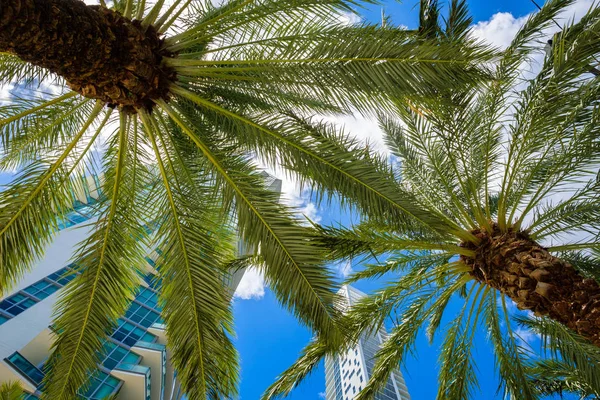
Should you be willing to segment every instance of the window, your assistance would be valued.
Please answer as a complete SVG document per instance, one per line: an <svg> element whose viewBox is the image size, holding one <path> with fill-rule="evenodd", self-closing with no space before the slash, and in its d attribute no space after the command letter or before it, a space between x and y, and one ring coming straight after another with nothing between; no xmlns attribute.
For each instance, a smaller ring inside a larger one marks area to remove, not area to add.
<svg viewBox="0 0 600 400"><path fill-rule="evenodd" d="M159 317L158 313L135 302L133 302L127 311L125 317L147 328L157 321Z"/></svg>
<svg viewBox="0 0 600 400"><path fill-rule="evenodd" d="M148 288L143 288L136 297L136 300L145 305L146 305L151 308L158 309L157 305L158 301L157 295L155 292Z"/></svg>
<svg viewBox="0 0 600 400"><path fill-rule="evenodd" d="M133 346L139 340L151 342L155 341L156 337L142 329L137 327L130 323L120 319L118 328L112 335L113 338L118 341L123 343L128 346Z"/></svg>
<svg viewBox="0 0 600 400"><path fill-rule="evenodd" d="M134 354L124 348L113 343L109 341L105 341L103 348L104 360L101 364L110 370L114 369L117 365L121 363L132 364L136 364L140 361L140 356Z"/></svg>
<svg viewBox="0 0 600 400"><path fill-rule="evenodd" d="M2 324L7 321L8 321L8 318L3 316L3 315L0 314L0 324Z"/></svg>
<svg viewBox="0 0 600 400"><path fill-rule="evenodd" d="M66 285L69 282L77 275L74 271L67 267L65 267L55 272L47 277L49 279L57 283L62 286Z"/></svg>
<svg viewBox="0 0 600 400"><path fill-rule="evenodd" d="M112 394L116 389L121 381L101 371L96 370L93 374L89 381L90 385L88 389L84 394L84 397L91 399L97 400L103 399Z"/></svg>
<svg viewBox="0 0 600 400"><path fill-rule="evenodd" d="M360 382L363 382L363 376L361 375L359 376Z"/></svg>
<svg viewBox="0 0 600 400"><path fill-rule="evenodd" d="M12 366L20 372L25 376L33 383L37 386L40 385L44 377L43 373L26 359L19 353L15 352L5 360Z"/></svg>
<svg viewBox="0 0 600 400"><path fill-rule="evenodd" d="M352 386L353 392L354 395L356 392L356 387L354 386Z"/></svg>
<svg viewBox="0 0 600 400"><path fill-rule="evenodd" d="M58 290L59 286L46 280L42 280L24 289L23 291L41 300L42 300L49 296Z"/></svg>
<svg viewBox="0 0 600 400"><path fill-rule="evenodd" d="M16 316L35 304L36 304L36 301L20 293L18 293L9 297L1 302L0 303L0 309L14 316Z"/></svg>

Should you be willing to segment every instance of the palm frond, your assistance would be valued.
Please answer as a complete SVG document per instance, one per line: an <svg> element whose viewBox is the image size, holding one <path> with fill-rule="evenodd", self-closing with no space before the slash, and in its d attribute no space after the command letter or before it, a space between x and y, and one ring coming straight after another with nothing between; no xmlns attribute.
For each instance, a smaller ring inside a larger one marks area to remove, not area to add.
<svg viewBox="0 0 600 400"><path fill-rule="evenodd" d="M83 125L68 144L55 156L46 160L32 163L22 171L8 188L1 192L1 198L0 202L3 206L0 215L0 293L4 292L16 282L35 260L43 254L44 247L49 243L57 229L57 221L66 210L71 208L73 200L71 192L72 182L67 174L68 170L63 164L71 154L79 142L101 111L101 105L97 105Z"/></svg>
<svg viewBox="0 0 600 400"><path fill-rule="evenodd" d="M0 400L18 400L22 399L24 393L20 385L17 381L11 381L0 384Z"/></svg>
<svg viewBox="0 0 600 400"><path fill-rule="evenodd" d="M231 312L225 287L226 277L223 266L233 258L231 233L222 228L215 231L215 227L228 225L214 216L219 214L218 204L210 206L210 185L200 185L198 174L191 171L179 157L172 144L164 139L159 123L146 113L142 113L141 117L160 170L162 184L156 187L152 196L159 213L156 218L162 223L157 233L157 246L162 252L157 268L163 281L160 297L164 303L163 314L166 323L173 362L186 394L192 399L231 397L236 394L237 376L237 354L228 336L233 333Z"/></svg>
<svg viewBox="0 0 600 400"><path fill-rule="evenodd" d="M265 392L262 396L260 400L267 400L281 398L286 396L304 379L314 370L325 357L335 355L337 351L335 347L325 342L321 341L317 338L312 340L302 351L300 356L296 362L279 376L276 380Z"/></svg>
<svg viewBox="0 0 600 400"><path fill-rule="evenodd" d="M447 304L446 299L451 296L471 279L468 275L456 274L447 284L435 287L428 285L421 288L419 296L413 297L398 319L404 322L395 326L391 333L380 347L375 356L376 361L368 383L358 395L357 400L373 399L378 392L383 388L392 372L404 361L406 356L414 351L416 337L423 324L437 307ZM357 320L367 317L355 308L349 312L350 318Z"/></svg>
<svg viewBox="0 0 600 400"><path fill-rule="evenodd" d="M139 284L139 273L145 262L143 248L137 239L144 236L142 225L145 213L139 206L143 189L147 182L142 171L144 167L140 159L139 132L125 115L121 113L119 134L114 137L115 142L105 157L106 171L103 191L105 195L100 206L101 214L91 234L81 244L75 258L75 263L81 274L75 278L61 295L57 304L55 326L58 336L53 345L53 352L48 363L49 372L45 379L43 397L50 399L72 399L87 380L89 371L96 367L103 340L116 325L119 317L123 315L135 289Z"/></svg>
<svg viewBox="0 0 600 400"><path fill-rule="evenodd" d="M483 313L498 366L500 379L500 389L504 389L505 394L521 399L535 399L540 398L528 379L527 370L530 365L525 353L525 349L517 343L515 334L511 327L505 300L504 295L500 294L500 299L502 306L502 312L504 316L504 321L502 321L498 309L498 295L492 291L488 293L487 300L483 309ZM508 331L508 335L503 335L501 327L502 322Z"/></svg>
<svg viewBox="0 0 600 400"><path fill-rule="evenodd" d="M546 318L533 318L526 316L520 316L515 318L517 323L530 329L541 336L543 351L550 356L552 360L558 360L563 364L575 370L581 382L585 382L586 386L597 392L600 392L600 350L595 346L591 344L563 325Z"/></svg>
<svg viewBox="0 0 600 400"><path fill-rule="evenodd" d="M559 395L562 399L564 392L578 394L581 400L590 398L590 396L595 396L594 399L600 397L600 392L589 385L580 370L566 363L555 360L539 360L529 370L533 384L537 391L542 395L546 396Z"/></svg>
<svg viewBox="0 0 600 400"><path fill-rule="evenodd" d="M241 238L252 248L260 247L261 267L269 284L282 304L293 311L308 326L324 334L335 334L334 324L336 312L333 307L335 285L331 275L322 265L323 259L320 248L303 239L310 234L310 229L302 226L294 219L290 210L277 203L278 196L266 189L263 180L239 149L218 147L212 132L199 129L203 125L188 123L188 118L194 118L193 114L186 113L179 105L174 108L162 102L161 107L197 147L199 155L205 158L209 170L217 177L219 186L224 193L224 204L232 204L231 199L235 199L234 204Z"/></svg>

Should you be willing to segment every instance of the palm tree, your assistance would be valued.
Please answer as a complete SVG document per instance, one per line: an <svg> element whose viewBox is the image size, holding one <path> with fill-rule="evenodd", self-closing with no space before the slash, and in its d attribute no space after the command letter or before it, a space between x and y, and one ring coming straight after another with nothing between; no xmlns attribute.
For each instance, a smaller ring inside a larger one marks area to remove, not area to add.
<svg viewBox="0 0 600 400"><path fill-rule="evenodd" d="M146 248L159 248L158 274L162 282L160 297L175 368L189 399L228 397L236 393L237 357L230 339L232 328L231 312L223 277L235 264L235 230L252 250L261 250L257 260L279 300L313 330L335 337L334 281L323 265L323 248L304 239L312 230L297 223L293 209L281 205L268 190L253 157L258 154L267 165L310 165L316 165L342 175L340 182L372 190L339 159L331 158L328 149L314 149L306 142L306 115L390 108L392 98L418 99L435 96L439 88L461 85L486 77L479 66L490 54L467 40L440 47L399 28L344 24L344 16L357 4L351 0L232 0L216 7L210 0L174 0L167 6L164 1L123 0L91 6L76 0L3 0L0 6L0 82L15 85L15 95L0 109L1 169L20 171L0 195L0 293L5 293L42 254L57 230L57 223L73 204L73 192L79 189L86 172L104 177L94 230L73 255L81 274L71 282L58 302L54 327L59 334L48 362L43 394L50 399L73 399L97 361L103 337L122 314L138 283ZM92 151L99 142L106 148L99 159Z"/></svg>
<svg viewBox="0 0 600 400"><path fill-rule="evenodd" d="M589 72L600 52L600 7L592 7L579 23L569 25L557 33L536 77L521 81L521 67L534 53L545 29L552 27L553 18L572 1L548 1L541 11L528 19L497 64L495 80L459 90L440 90L437 99L397 102L398 118L383 116L379 119L393 160L391 165L385 157L353 151L354 142L348 141L336 151L340 155L345 149L355 172L380 191L374 195L348 190L323 174L315 177L320 190L328 190L359 206L364 221L350 228L322 227L317 241L330 250L331 261L365 257L376 260L347 282L401 272L398 279L350 309L345 320L350 333L344 344L332 347L319 335L306 347L297 363L284 372L265 394L265 399L285 395L314 368L325 355L333 356L364 334L376 331L391 314L397 324L379 352L370 381L356 399L371 399L384 386L391 372L413 351L417 334L424 329L431 341L439 329L450 299L461 299L463 306L446 328L440 354L439 399L462 399L471 397L477 381L472 350L475 331L482 325L489 334L502 384L509 398L532 399L561 386L598 394L600 390L600 272L595 255L600 248L600 175L598 168L600 161L600 80ZM544 352L550 357L544 362L520 343L509 313L510 303L535 315L518 321L543 335ZM334 134L325 124L314 126L315 135L334 142Z"/></svg>
<svg viewBox="0 0 600 400"><path fill-rule="evenodd" d="M19 383L15 381L10 381L12 382L8 382L0 384L0 400L20 400L23 396L23 392Z"/></svg>

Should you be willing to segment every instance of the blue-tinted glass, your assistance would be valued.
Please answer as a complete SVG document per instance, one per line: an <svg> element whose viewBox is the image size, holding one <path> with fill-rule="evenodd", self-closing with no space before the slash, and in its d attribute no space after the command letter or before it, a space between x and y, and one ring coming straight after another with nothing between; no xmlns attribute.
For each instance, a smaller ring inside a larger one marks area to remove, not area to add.
<svg viewBox="0 0 600 400"><path fill-rule="evenodd" d="M0 315L0 324L4 323L4 322L8 321L8 318L4 317L5 316Z"/></svg>
<svg viewBox="0 0 600 400"><path fill-rule="evenodd" d="M71 271L67 272L61 277L56 281L62 285L65 285L73 279L75 278L76 274L73 272L69 272Z"/></svg>
<svg viewBox="0 0 600 400"><path fill-rule="evenodd" d="M129 352L123 348L119 346L117 346L117 347L113 353L110 356L114 358L118 360L124 359L122 358Z"/></svg>
<svg viewBox="0 0 600 400"><path fill-rule="evenodd" d="M41 300L46 298L51 294L58 290L58 287L44 280L42 280L24 289L25 292L32 295Z"/></svg>
<svg viewBox="0 0 600 400"><path fill-rule="evenodd" d="M133 353L129 352L125 358L123 359L122 363L127 364L137 364L139 361L140 356L137 355Z"/></svg>
<svg viewBox="0 0 600 400"><path fill-rule="evenodd" d="M131 336L128 337L121 341L126 344L126 345L131 347L132 346L137 342L137 339Z"/></svg>
<svg viewBox="0 0 600 400"><path fill-rule="evenodd" d="M97 389L101 382L95 379L90 379L91 384L90 385L83 395L85 398L89 398Z"/></svg>
<svg viewBox="0 0 600 400"><path fill-rule="evenodd" d="M123 331L119 329L120 330L115 331L112 336L115 340L120 341L122 341L125 337L126 336L124 332L123 334Z"/></svg>
<svg viewBox="0 0 600 400"><path fill-rule="evenodd" d="M141 341L143 341L152 343L156 340L156 336L150 333L146 333L142 336Z"/></svg>
<svg viewBox="0 0 600 400"><path fill-rule="evenodd" d="M155 261L149 257L145 257L146 260L151 266L155 267L156 265ZM151 278L154 276L151 274L147 275Z"/></svg>
<svg viewBox="0 0 600 400"><path fill-rule="evenodd" d="M110 370L114 369L119 363L120 362L111 358L106 358L103 363L104 367L105 367Z"/></svg>
<svg viewBox="0 0 600 400"><path fill-rule="evenodd" d="M135 313L129 318L133 321L137 323L140 323L143 319L144 318L137 313Z"/></svg>
<svg viewBox="0 0 600 400"><path fill-rule="evenodd" d="M73 223L74 224L78 224L87 220L88 218L85 217L76 213L71 213L73 214L69 214L68 217L69 221Z"/></svg>
<svg viewBox="0 0 600 400"><path fill-rule="evenodd" d="M107 340L105 340L103 344L102 354L106 356L108 355L115 349L116 345L113 343Z"/></svg>
<svg viewBox="0 0 600 400"><path fill-rule="evenodd" d="M4 301L0 302L0 309L6 310L7 309L11 307L15 304L15 302L9 299L5 299Z"/></svg>
<svg viewBox="0 0 600 400"><path fill-rule="evenodd" d="M42 372L34 366L19 353L15 352L8 359L14 367L15 367L22 373L26 376L30 378L36 385L39 385L43 379L44 376Z"/></svg>
<svg viewBox="0 0 600 400"><path fill-rule="evenodd" d="M108 376L105 382L105 384L106 384L114 388L116 388L118 385L120 381L112 376Z"/></svg>
<svg viewBox="0 0 600 400"><path fill-rule="evenodd" d="M132 333L131 335L136 337L139 338L143 336L145 332L143 329L139 328L135 328Z"/></svg>
<svg viewBox="0 0 600 400"><path fill-rule="evenodd" d="M24 295L20 294L16 294L12 296L11 295L10 300L11 300L16 303L22 300L26 299L26 297Z"/></svg>
<svg viewBox="0 0 600 400"><path fill-rule="evenodd" d="M54 281L56 281L60 277L62 269L58 271L49 275L48 278Z"/></svg>
<svg viewBox="0 0 600 400"><path fill-rule="evenodd" d="M147 328L149 327L156 322L158 318L158 314L153 312L152 312L148 314L148 315L140 324Z"/></svg>
<svg viewBox="0 0 600 400"><path fill-rule="evenodd" d="M94 399L103 399L111 395L114 388L105 384L102 384L98 389L94 395Z"/></svg>

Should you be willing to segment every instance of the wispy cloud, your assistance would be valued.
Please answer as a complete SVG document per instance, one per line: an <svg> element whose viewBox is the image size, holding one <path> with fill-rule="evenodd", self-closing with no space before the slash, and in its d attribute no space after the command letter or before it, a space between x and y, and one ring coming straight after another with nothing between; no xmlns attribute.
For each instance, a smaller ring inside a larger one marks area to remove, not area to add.
<svg viewBox="0 0 600 400"><path fill-rule="evenodd" d="M246 300L253 299L260 299L264 297L265 291L264 277L260 271L257 268L251 267L245 271L244 275L239 284L234 294L234 298Z"/></svg>
<svg viewBox="0 0 600 400"><path fill-rule="evenodd" d="M354 272L351 261L347 260L348 261L342 261L336 264L335 267L337 274L341 277L345 279L349 276Z"/></svg>

